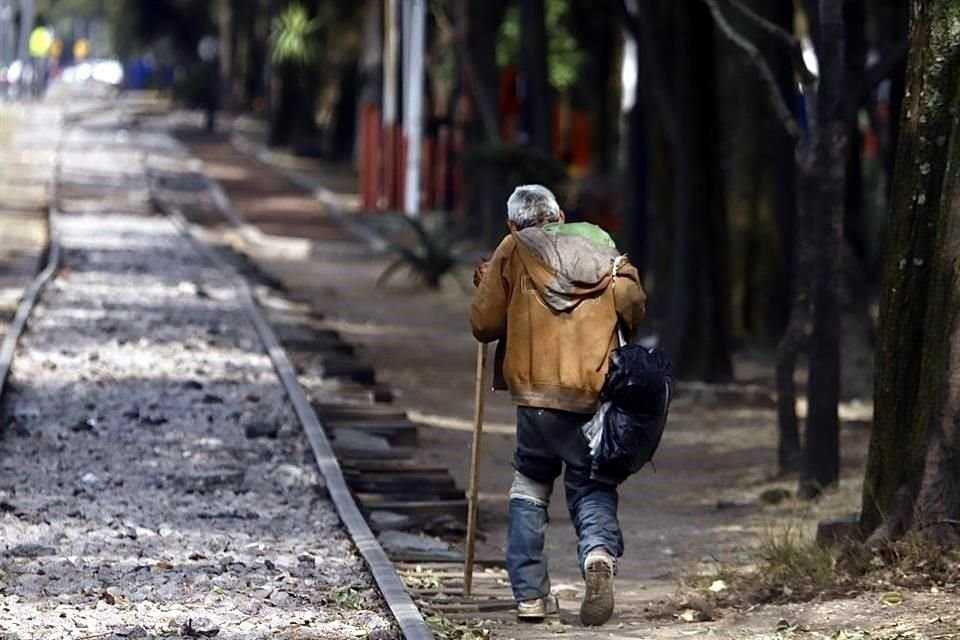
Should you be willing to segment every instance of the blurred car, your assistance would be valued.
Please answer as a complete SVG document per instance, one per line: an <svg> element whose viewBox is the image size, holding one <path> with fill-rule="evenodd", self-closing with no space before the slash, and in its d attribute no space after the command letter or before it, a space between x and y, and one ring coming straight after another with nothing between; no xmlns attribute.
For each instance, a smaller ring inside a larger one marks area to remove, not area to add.
<svg viewBox="0 0 960 640"><path fill-rule="evenodd" d="M91 79L93 68L91 62L82 62L80 63L72 64L63 68L60 75L60 80L65 83L70 84L82 84Z"/></svg>
<svg viewBox="0 0 960 640"><path fill-rule="evenodd" d="M34 80L34 70L31 63L19 60L15 60L6 67L0 67L0 97L14 99L19 95L24 85L29 85Z"/></svg>
<svg viewBox="0 0 960 640"><path fill-rule="evenodd" d="M123 66L119 61L112 59L95 59L79 62L65 67L60 74L60 80L68 84L83 84L91 81L114 86L122 84L124 76Z"/></svg>
<svg viewBox="0 0 960 640"><path fill-rule="evenodd" d="M96 81L115 86L119 86L124 81L124 72L123 65L117 60L99 60L95 62L92 74L92 78Z"/></svg>

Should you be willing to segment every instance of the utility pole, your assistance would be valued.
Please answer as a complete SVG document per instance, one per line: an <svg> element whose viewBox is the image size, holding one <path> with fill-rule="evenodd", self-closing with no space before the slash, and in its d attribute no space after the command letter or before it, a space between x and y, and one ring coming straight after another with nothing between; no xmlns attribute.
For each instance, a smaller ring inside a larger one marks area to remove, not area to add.
<svg viewBox="0 0 960 640"><path fill-rule="evenodd" d="M397 198L397 164L399 143L396 123L397 117L397 95L398 91L397 74L398 35L397 22L397 0L384 0L384 35L383 106L382 117L385 140L383 169L384 173L384 191L388 208L394 208L398 205Z"/></svg>
<svg viewBox="0 0 960 640"><path fill-rule="evenodd" d="M15 53L14 49L15 45L14 23L13 19L14 15L14 10L12 4L12 0L0 0L0 65L8 65L14 58Z"/></svg>
<svg viewBox="0 0 960 640"><path fill-rule="evenodd" d="M408 217L419 217L423 110L423 61L426 15L426 0L408 0L410 6L408 24L404 24L405 30L406 72L404 82L405 92L404 126L407 154L405 165L404 211Z"/></svg>
<svg viewBox="0 0 960 640"><path fill-rule="evenodd" d="M21 14L19 40L17 54L17 58L25 63L29 60L29 39L34 27L35 17L35 5L34 0L20 0L20 8Z"/></svg>

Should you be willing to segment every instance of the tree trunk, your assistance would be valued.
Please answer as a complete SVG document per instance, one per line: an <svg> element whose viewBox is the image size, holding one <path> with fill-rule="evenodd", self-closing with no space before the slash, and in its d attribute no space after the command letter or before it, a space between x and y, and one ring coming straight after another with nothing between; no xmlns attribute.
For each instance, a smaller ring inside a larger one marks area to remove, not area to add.
<svg viewBox="0 0 960 640"><path fill-rule="evenodd" d="M297 69L288 64L274 65L270 121L268 140L269 146L283 146L288 144L292 141L298 117L298 92Z"/></svg>
<svg viewBox="0 0 960 640"><path fill-rule="evenodd" d="M688 286L676 290L675 294L684 295L689 291L693 304L688 307L687 332L681 339L686 343L685 360L679 363L680 374L713 382L724 382L732 379L732 363L729 344L730 298L727 253L728 238L725 179L720 162L719 120L716 57L713 19L707 7L699 0L687 2L687 21L690 39L682 41L699 43L690 53L689 84L694 90L691 96L692 116L689 126L694 133L687 139L690 146L687 152L693 174L691 183L685 186L692 191L689 242L681 258L687 261Z"/></svg>
<svg viewBox="0 0 960 640"><path fill-rule="evenodd" d="M235 6L234 34L233 65L234 70L230 88L233 105L242 110L250 109L255 89L251 87L251 69L259 70L261 63L257 58L256 50L257 46L256 23L260 7L259 2L252 2L248 1Z"/></svg>
<svg viewBox="0 0 960 640"><path fill-rule="evenodd" d="M649 266L648 248L650 245L647 208L649 169L647 151L648 142L646 128L645 106L640 94L638 77L637 97L629 113L626 135L627 146L625 167L623 173L623 215L626 233L626 248L632 262L642 274L647 273Z"/></svg>
<svg viewBox="0 0 960 640"><path fill-rule="evenodd" d="M264 5L262 9L263 28L266 35L262 44L264 53L263 66L261 73L265 112L269 122L273 123L273 115L278 82L277 76L277 70L272 59L271 50L269 41L278 8L278 0L260 0Z"/></svg>
<svg viewBox="0 0 960 640"><path fill-rule="evenodd" d="M800 269L797 257L797 245L799 236L800 210L798 203L798 189L797 142L781 127L777 127L772 139L775 168L775 202L780 250L780 285L771 297L770 323L775 335L788 335L793 339L785 351L782 343L779 352L785 358L778 358L776 370L776 384L778 392L778 473L782 475L799 471L801 459L801 447L798 422L795 409L796 397L794 377L797 353L804 339L808 304L807 287L798 280L798 274L805 274L806 264ZM778 82L778 88L790 105L796 100L796 83L791 59L780 43L775 43L772 66ZM792 0L778 0L772 21L789 32L793 32L794 6ZM795 323L791 323L791 308L798 286L803 292Z"/></svg>
<svg viewBox="0 0 960 640"><path fill-rule="evenodd" d="M251 9L254 15L251 21L251 26L245 76L245 91L248 99L262 98L261 106L265 106L268 91L267 80L265 70L268 63L268 44L270 33L270 3L266 0L257 0Z"/></svg>
<svg viewBox="0 0 960 640"><path fill-rule="evenodd" d="M796 220L793 230L795 242L794 247L795 259L792 286L792 300L789 319L786 330L778 346L775 376L777 392L778 441L778 466L781 474L799 471L802 465L802 453L800 449L799 424L796 409L797 398L795 376L796 365L799 354L807 345L807 329L810 313L810 271L814 265L811 223L814 193L816 185L810 150L804 148L795 172L797 184Z"/></svg>
<svg viewBox="0 0 960 640"><path fill-rule="evenodd" d="M218 88L220 92L222 105L226 108L232 108L231 86L235 71L234 67L235 33L235 9L233 5L233 0L217 0L217 11L219 38L219 81Z"/></svg>
<svg viewBox="0 0 960 640"><path fill-rule="evenodd" d="M471 0L461 0L461 9L459 19L466 22L465 46L459 49L461 67L465 67L465 79L468 86L467 91L475 106L475 138L489 142L499 141L499 70L496 58L496 44L499 30L505 16L508 3L507 0L487 0L483 2L475 2Z"/></svg>
<svg viewBox="0 0 960 640"><path fill-rule="evenodd" d="M521 14L521 66L523 73L523 99L526 131L531 145L548 155L552 155L553 148L552 105L548 63L548 41L546 31L546 15L545 0L520 0Z"/></svg>
<svg viewBox="0 0 960 640"><path fill-rule="evenodd" d="M848 145L845 196L844 237L857 260L856 268L859 272L866 263L867 251L866 227L864 219L864 207L862 165L862 146L863 142L859 127L858 116L862 103L862 96L852 96L848 123ZM846 43L846 54L845 59L849 86L854 86L864 77L867 54L865 0L848 0L844 6L844 15Z"/></svg>
<svg viewBox="0 0 960 640"><path fill-rule="evenodd" d="M643 103L648 152L645 159L648 179L645 185L650 195L649 200L659 215L646 217L647 238L643 240L646 250L647 284L653 283L653 296L659 289L667 294L672 277L671 250L682 205L683 192L679 187L688 179L682 174L687 168L680 153L685 147L678 115L672 108L674 91L669 81L674 77L677 66L677 59L663 47L658 37L665 29L658 29L658 25L671 24L671 18L660 2L652 2L639 7L639 11L633 12L629 0L622 0L620 9L637 45L638 84L636 98L638 103ZM653 306L650 311L652 324L659 327L669 325L676 301L668 297L666 303ZM676 332L683 328L670 326ZM669 331L664 335L669 340Z"/></svg>
<svg viewBox="0 0 960 640"><path fill-rule="evenodd" d="M354 144L358 129L357 124L357 110L360 81L359 69L357 64L345 64L340 68L339 89L332 129L329 133L329 152L332 159L340 161L349 160L353 154Z"/></svg>
<svg viewBox="0 0 960 640"><path fill-rule="evenodd" d="M496 40L507 9L507 0L487 0L483 2L461 0L458 30L466 22L464 45L459 48L459 62L464 71L467 92L473 104L473 119L468 144L495 144L500 141L499 86L499 70L496 59ZM509 194L502 172L496 164L487 162L487 165L466 173L465 209L470 212L468 219L471 231L478 234L484 244L492 246L502 234L505 223L504 204Z"/></svg>
<svg viewBox="0 0 960 640"><path fill-rule="evenodd" d="M360 103L379 107L382 99L383 47L383 0L367 0L366 4L363 31L363 42L360 59L360 76L358 81L360 85L358 99Z"/></svg>
<svg viewBox="0 0 960 640"><path fill-rule="evenodd" d="M651 266L649 250L652 245L650 225L648 219L648 205L650 174L648 147L650 143L647 128L647 95L641 89L642 78L640 60L642 54L638 40L640 36L637 22L631 15L627 6L610 6L611 10L618 10L623 21L622 26L627 32L632 46L635 65L635 88L632 105L628 113L624 139L626 147L624 167L620 177L623 194L621 214L624 220L624 247L643 277L648 274Z"/></svg>
<svg viewBox="0 0 960 640"><path fill-rule="evenodd" d="M667 350L671 355L678 376L700 378L692 362L699 347L691 321L695 304L703 300L695 278L702 256L692 251L691 235L694 231L694 155L700 152L689 139L696 132L683 124L696 122L692 116L694 87L693 78L695 62L691 48L681 47L672 50L667 43L689 42L689 0L670 6L663 2L652 3L640 8L638 21L641 26L640 41L645 44L645 67L650 73L659 116L670 147L673 215L673 230L669 253L669 296L666 302L667 318L664 340ZM674 37L658 37L663 31Z"/></svg>
<svg viewBox="0 0 960 640"><path fill-rule="evenodd" d="M818 181L816 235L816 263L814 267L813 306L813 337L809 347L808 413L803 467L799 493L804 498L814 497L839 480L839 425L838 408L840 385L840 351L841 317L839 299L840 262L843 227L847 141L845 51L845 27L843 17L843 4L832 0L820 0L819 46L818 51L821 76L816 108L819 126L814 143L814 170Z"/></svg>
<svg viewBox="0 0 960 640"><path fill-rule="evenodd" d="M960 421L960 220L960 128L955 114L960 107L960 4L955 0L921 0L911 3L911 37L906 82L908 87L901 126L880 306L879 344L876 362L875 417L864 487L861 524L873 543L884 542L913 526L941 542L958 542L954 524L960 514L960 460L958 456Z"/></svg>
<svg viewBox="0 0 960 640"><path fill-rule="evenodd" d="M890 76L890 116L889 132L884 150L884 167L886 174L887 200L891 199L899 130L904 92L907 60L905 55L893 69ZM885 7L881 13L882 18L880 22L883 35L882 45L884 50L897 44L908 36L909 14L908 0L898 0ZM871 274L875 271L870 269Z"/></svg>
<svg viewBox="0 0 960 640"><path fill-rule="evenodd" d="M731 380L732 374L729 340L729 295L727 255L726 197L723 172L719 163L719 132L713 20L706 6L699 0L684 0L668 6L651 3L642 5L637 17L641 64L650 85L649 91L670 146L673 184L674 226L670 253L668 315L665 343L679 377L717 382ZM697 48L678 45L669 51L664 42L680 43L698 42ZM660 32L669 33L673 38L658 38Z"/></svg>
<svg viewBox="0 0 960 640"><path fill-rule="evenodd" d="M802 0L802 5L807 17L807 21L809 30L809 35L816 51L819 53L820 42L821 8L820 0Z"/></svg>
<svg viewBox="0 0 960 640"><path fill-rule="evenodd" d="M633 34L637 30L634 24L623 25L620 21L610 19L610 15L619 13L623 15L620 6L621 0L570 0L569 5L568 25L579 47L585 54L579 72L577 96L584 94L579 101L590 109L593 169L602 174L614 169L617 164L618 119L621 111L619 102L620 92L621 31L624 27Z"/></svg>

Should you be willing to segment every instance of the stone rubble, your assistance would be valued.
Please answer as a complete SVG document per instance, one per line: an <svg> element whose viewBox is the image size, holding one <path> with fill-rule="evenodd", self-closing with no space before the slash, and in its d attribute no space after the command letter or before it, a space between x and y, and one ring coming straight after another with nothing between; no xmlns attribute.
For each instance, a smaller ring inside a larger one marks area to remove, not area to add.
<svg viewBox="0 0 960 640"><path fill-rule="evenodd" d="M37 639L204 637L231 638L387 638L395 636L395 625L324 492L308 446L271 365L224 275L206 263L167 218L151 215L136 197L123 213L97 204L95 196L73 193L71 210L56 217L65 253L62 269L38 305L16 358L0 423L0 638ZM114 174L110 192L131 179L143 184L128 163L132 150L114 128L71 133L67 176ZM111 142L99 147L97 135Z"/></svg>

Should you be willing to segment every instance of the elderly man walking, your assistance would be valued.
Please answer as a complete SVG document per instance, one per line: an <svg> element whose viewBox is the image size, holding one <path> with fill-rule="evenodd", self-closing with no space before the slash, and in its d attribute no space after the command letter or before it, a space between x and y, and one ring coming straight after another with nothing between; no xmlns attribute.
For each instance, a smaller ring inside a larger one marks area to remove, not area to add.
<svg viewBox="0 0 960 640"><path fill-rule="evenodd" d="M507 225L510 231L489 260L478 265L474 279L477 289L470 309L473 334L481 342L499 341L495 366L517 406L517 445L513 461L514 475L510 493L506 561L520 620L538 621L558 609L551 592L544 546L552 484L563 470L567 507L578 538L578 562L586 584L580 615L584 625L601 625L609 619L614 607L613 586L616 561L623 553L623 540L617 516L618 496L616 486L592 478L590 450L581 429L596 410L610 354L618 345L618 329L632 340L645 313L645 295L636 269L620 255L608 233L589 223L566 223L554 195L542 185L518 186L507 201Z"/></svg>

